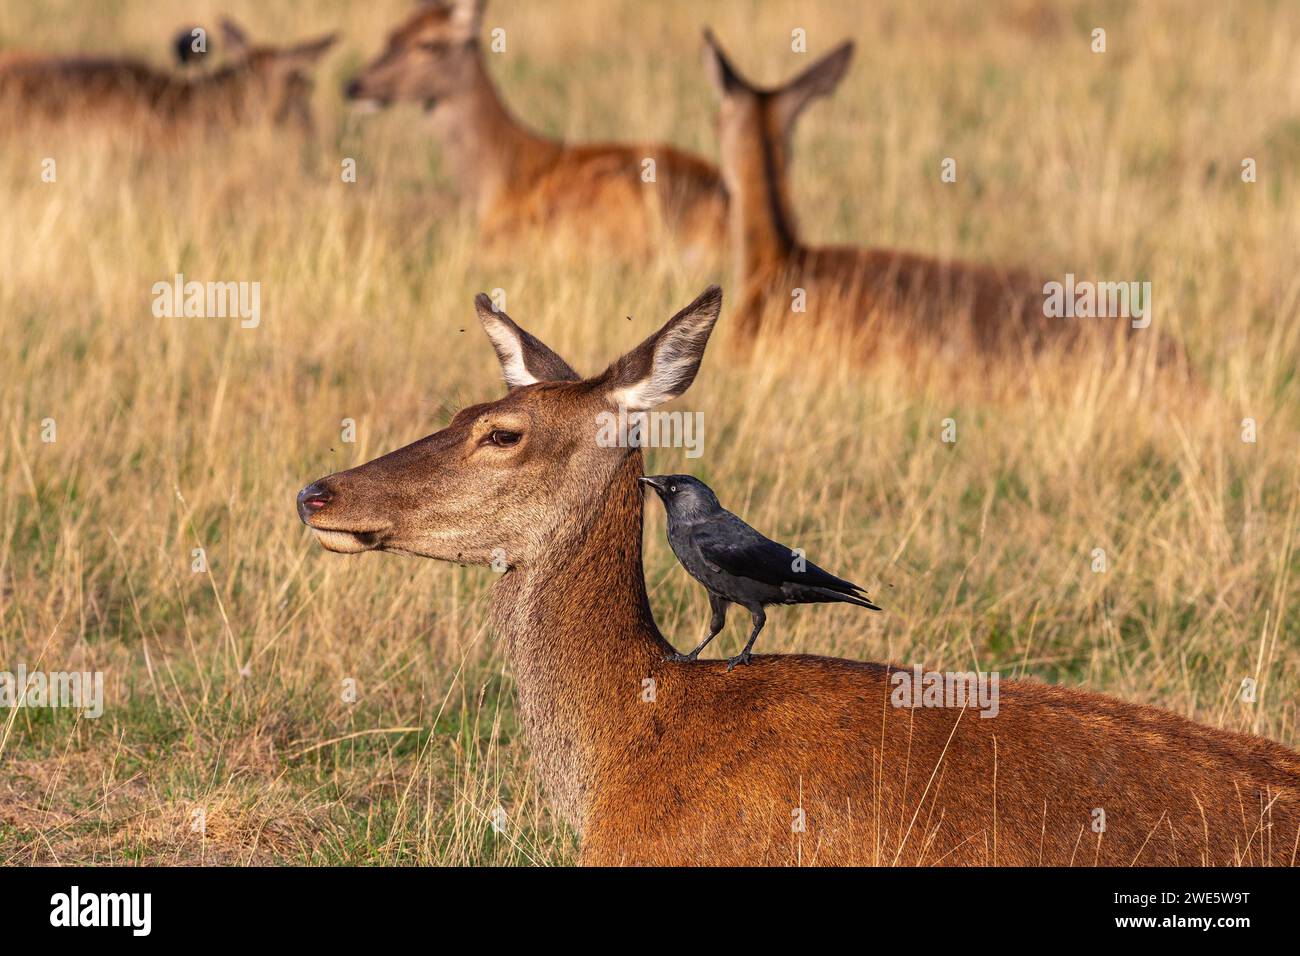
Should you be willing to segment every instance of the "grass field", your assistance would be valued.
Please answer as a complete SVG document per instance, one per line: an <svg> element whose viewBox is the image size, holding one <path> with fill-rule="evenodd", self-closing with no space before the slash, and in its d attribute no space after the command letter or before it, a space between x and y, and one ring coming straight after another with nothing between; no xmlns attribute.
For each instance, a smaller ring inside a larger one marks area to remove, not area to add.
<svg viewBox="0 0 1300 956"><path fill-rule="evenodd" d="M353 116L338 90L408 10L408 3L0 0L0 47L131 52L163 64L173 28L231 13L256 37L291 40L339 29L343 38L318 71L314 141L264 129L158 149L78 125L33 133L0 126L0 670L102 670L106 711L97 721L62 709L0 709L0 863L563 864L575 860L574 837L550 818L517 723L509 668L485 621L490 571L373 554L347 558L322 552L294 515L300 486L436 430L461 406L499 394L500 371L472 313L474 292L503 288L516 319L588 373L637 342L713 280L728 288L726 261L688 265L669 255L631 262L535 237L508 248L482 249L414 107ZM700 27L709 22L750 76L775 83L808 61L790 52L790 30L803 27L813 56L847 36L859 43L853 71L835 97L808 110L796 141L795 192L804 236L1024 265L1044 275L1152 282L1156 322L1186 343L1199 386L1176 390L1088 360L970 375L939 363L856 365L830 332L741 348L724 314L698 380L679 406L705 414L704 455L652 450L649 471L693 471L751 523L866 586L885 614L841 606L774 610L759 648L992 671L1088 688L1300 746L1300 678L1300 382L1300 217L1300 7L1292 3L664 3L494 0L486 19L509 37L491 67L514 111L542 131L578 140L663 139L714 157L714 98L700 63ZM682 649L700 638L709 615L704 594L673 562L658 505L648 508L646 572L660 628ZM151 287L174 276L262 283L262 321L153 317ZM735 654L745 636L736 614L715 653ZM943 158L957 158L957 183L939 181ZM1107 29L1107 53L1089 49L1096 26ZM357 160L357 183L340 181L343 159ZM40 179L45 157L57 159L57 182ZM356 442L341 441L342 419L356 420ZM1241 700L1242 679L1257 681L1256 702ZM1242 182L1243 159L1256 160L1257 182ZM1242 441L1242 419L1257 422L1257 441ZM941 441L943 420L956 422L957 442Z"/></svg>

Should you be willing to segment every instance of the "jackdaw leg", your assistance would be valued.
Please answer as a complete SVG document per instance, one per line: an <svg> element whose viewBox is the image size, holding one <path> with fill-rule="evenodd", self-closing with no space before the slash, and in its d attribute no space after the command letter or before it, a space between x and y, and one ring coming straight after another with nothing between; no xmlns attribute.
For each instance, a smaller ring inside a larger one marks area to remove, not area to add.
<svg viewBox="0 0 1300 956"><path fill-rule="evenodd" d="M692 661L696 659L701 651L709 644L724 627L729 602L715 595L711 592L708 593L712 613L709 633L705 639L688 654L675 653L667 659L674 661Z"/></svg>
<svg viewBox="0 0 1300 956"><path fill-rule="evenodd" d="M759 633L765 625L766 616L762 605L749 609L753 620L753 627L747 643L740 654L727 660L727 669L729 673L737 664L749 664L752 658L751 650Z"/></svg>

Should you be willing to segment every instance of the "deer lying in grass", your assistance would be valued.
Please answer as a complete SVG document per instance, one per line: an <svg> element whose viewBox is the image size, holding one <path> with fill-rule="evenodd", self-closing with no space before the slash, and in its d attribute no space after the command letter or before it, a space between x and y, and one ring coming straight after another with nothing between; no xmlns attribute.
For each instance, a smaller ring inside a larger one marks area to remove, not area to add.
<svg viewBox="0 0 1300 956"><path fill-rule="evenodd" d="M191 77L159 70L135 59L10 53L0 58L0 107L17 119L96 121L120 126L135 125L175 133L191 127L219 127L268 120L311 127L310 98L313 83L305 71L335 43L332 35L288 47L259 46L251 44L242 30L228 20L222 26L229 62L218 70Z"/></svg>
<svg viewBox="0 0 1300 956"><path fill-rule="evenodd" d="M509 391L503 398L465 408L441 431L358 467L317 480L298 494L298 513L326 549L344 554L376 550L472 564L508 563L493 590L493 617L516 681L523 726L554 810L580 834L582 862L593 864L929 864L1292 864L1300 837L1300 755L1268 740L1211 729L1158 709L1030 681L1004 681L995 719L957 708L893 707L890 666L803 655L760 655L729 674L723 661L676 662L650 611L642 569L642 457L639 450L597 441L599 412L651 409L682 395L694 380L721 306L721 291L713 287L601 374L584 380L559 356L479 295L477 313L498 355Z"/></svg>
<svg viewBox="0 0 1300 956"><path fill-rule="evenodd" d="M720 247L725 233L726 195L717 169L702 159L664 144L569 144L539 135L514 118L504 104L488 72L479 40L485 0L426 3L390 35L386 49L346 86L345 94L354 101L380 107L402 100L423 104L461 192L472 205L487 239L518 233L520 227L560 227L578 237L596 237L629 251L654 250L654 235L662 231L685 253L707 256ZM643 182L646 160L654 161L654 182Z"/></svg>
<svg viewBox="0 0 1300 956"><path fill-rule="evenodd" d="M1050 343L1069 345L1082 335L1081 322L1091 321L1104 337L1121 326L1136 335L1124 319L1071 321L1044 316L1044 283L1018 271L888 249L808 246L799 239L789 181L792 137L797 118L814 99L831 94L847 72L854 44L846 41L786 85L766 90L741 77L711 33L706 30L706 64L721 98L719 126L721 168L731 201L729 222L733 280L741 289L739 320L746 329L755 329L767 314L784 311L789 323L804 317L792 311L792 294L802 289L807 313L825 319L832 315L852 325L866 327L873 345L877 335L895 335L912 342L919 334L927 339L927 351L941 344L959 356L1035 352ZM1161 361L1178 357L1171 344L1161 344Z"/></svg>

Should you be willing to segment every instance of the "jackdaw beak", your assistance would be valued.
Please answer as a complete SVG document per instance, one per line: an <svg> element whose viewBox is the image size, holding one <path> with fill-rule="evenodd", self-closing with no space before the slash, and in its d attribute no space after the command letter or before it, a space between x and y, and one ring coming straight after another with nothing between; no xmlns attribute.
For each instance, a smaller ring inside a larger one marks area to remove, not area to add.
<svg viewBox="0 0 1300 956"><path fill-rule="evenodd" d="M663 488L658 477L643 476L638 478L638 482L653 488L656 492L662 494Z"/></svg>

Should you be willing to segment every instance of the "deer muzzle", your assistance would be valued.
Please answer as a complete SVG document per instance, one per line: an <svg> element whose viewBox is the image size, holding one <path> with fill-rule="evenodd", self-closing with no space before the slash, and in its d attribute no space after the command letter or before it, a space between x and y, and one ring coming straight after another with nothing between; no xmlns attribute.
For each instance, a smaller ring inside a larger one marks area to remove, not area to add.
<svg viewBox="0 0 1300 956"><path fill-rule="evenodd" d="M339 553L357 553L375 549L381 546L386 528L348 528L342 516L335 513L338 509L337 496L323 479L305 486L297 495L297 509L300 520L312 530L320 544L327 550Z"/></svg>

